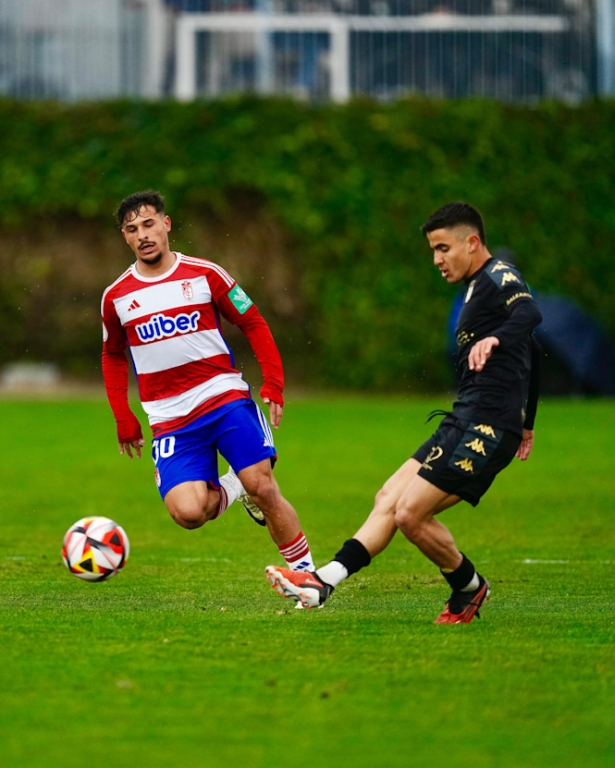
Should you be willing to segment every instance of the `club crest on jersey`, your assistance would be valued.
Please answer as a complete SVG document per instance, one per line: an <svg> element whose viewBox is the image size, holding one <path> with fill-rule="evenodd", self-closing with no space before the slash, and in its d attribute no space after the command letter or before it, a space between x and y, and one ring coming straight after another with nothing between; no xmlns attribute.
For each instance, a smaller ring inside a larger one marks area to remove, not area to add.
<svg viewBox="0 0 615 768"><path fill-rule="evenodd" d="M192 300L194 297L194 293L191 281L184 281L181 285L184 298L187 300Z"/></svg>
<svg viewBox="0 0 615 768"><path fill-rule="evenodd" d="M172 337L178 333L183 334L197 330L200 313L198 310L189 314L182 313L174 317L169 317L163 314L158 314L153 316L146 322L136 325L135 328L140 340L146 343L164 338Z"/></svg>

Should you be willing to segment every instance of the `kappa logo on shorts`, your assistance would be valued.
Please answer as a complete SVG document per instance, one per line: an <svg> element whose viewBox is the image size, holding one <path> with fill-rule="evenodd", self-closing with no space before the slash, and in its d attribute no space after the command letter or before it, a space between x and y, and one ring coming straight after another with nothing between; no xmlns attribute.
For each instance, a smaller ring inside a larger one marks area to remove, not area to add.
<svg viewBox="0 0 615 768"><path fill-rule="evenodd" d="M484 435L492 437L497 438L496 434L494 430L490 425L478 424L473 429L480 432Z"/></svg>
<svg viewBox="0 0 615 768"><path fill-rule="evenodd" d="M485 449L484 445L484 441L479 438L476 438L470 442L465 443L465 447L467 447L471 449L477 453L485 456L487 455Z"/></svg>
<svg viewBox="0 0 615 768"><path fill-rule="evenodd" d="M504 433L498 434L491 425L473 423L468 425L456 446L453 454L448 461L448 467L455 472L470 477L479 477L494 455ZM480 437L476 432L482 433Z"/></svg>
<svg viewBox="0 0 615 768"><path fill-rule="evenodd" d="M465 458L460 461L456 462L453 464L466 472L474 472L474 468L472 460L467 458Z"/></svg>

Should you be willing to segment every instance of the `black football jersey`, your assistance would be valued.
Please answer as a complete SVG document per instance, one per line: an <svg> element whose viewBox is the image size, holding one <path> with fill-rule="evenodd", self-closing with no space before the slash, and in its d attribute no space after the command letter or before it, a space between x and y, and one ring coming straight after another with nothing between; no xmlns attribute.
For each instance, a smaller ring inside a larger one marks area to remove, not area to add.
<svg viewBox="0 0 615 768"><path fill-rule="evenodd" d="M453 407L453 415L463 420L478 421L520 434L524 428L533 429L533 417L536 409L537 391L535 386L529 387L532 380L532 368L536 366L536 355L533 349L532 331L542 320L539 309L520 273L515 266L492 258L466 281L467 289L456 329L458 352L457 364L460 376L458 395ZM496 336L500 341L481 372L471 371L468 366L469 351L476 342L490 336Z"/></svg>

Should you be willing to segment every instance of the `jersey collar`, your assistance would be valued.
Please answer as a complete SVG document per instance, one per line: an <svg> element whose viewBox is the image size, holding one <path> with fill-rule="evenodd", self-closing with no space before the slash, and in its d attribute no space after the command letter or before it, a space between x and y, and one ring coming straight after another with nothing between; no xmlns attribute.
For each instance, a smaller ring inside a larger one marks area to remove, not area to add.
<svg viewBox="0 0 615 768"><path fill-rule="evenodd" d="M137 269L137 262L133 263L130 268L133 276L139 281L147 283L153 283L165 280L174 273L179 266L183 254L176 252L172 252L176 258L174 263L171 268L164 273L153 277L147 277L140 274Z"/></svg>
<svg viewBox="0 0 615 768"><path fill-rule="evenodd" d="M474 272L473 272L471 276L464 278L464 282L467 287L472 281L473 281L491 264L496 260L491 256L485 263Z"/></svg>

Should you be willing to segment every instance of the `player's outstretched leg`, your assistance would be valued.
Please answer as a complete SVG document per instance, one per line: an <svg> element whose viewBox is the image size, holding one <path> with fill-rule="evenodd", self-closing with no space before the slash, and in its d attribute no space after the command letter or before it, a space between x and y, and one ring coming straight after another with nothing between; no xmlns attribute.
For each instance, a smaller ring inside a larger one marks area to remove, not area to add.
<svg viewBox="0 0 615 768"><path fill-rule="evenodd" d="M256 505L244 488L234 470L229 466L228 472L220 478L220 483L228 491L227 486L232 487L233 491L232 497L242 504L249 516L260 526L266 526L266 522L264 514L260 508Z"/></svg>
<svg viewBox="0 0 615 768"><path fill-rule="evenodd" d="M314 572L296 571L271 565L266 567L265 574L272 587L282 596L293 599L306 608L322 607L332 592L334 587L324 583Z"/></svg>
<svg viewBox="0 0 615 768"><path fill-rule="evenodd" d="M275 566L268 566L265 570L266 577L274 589L282 596L292 598L305 608L322 607L337 585L371 563L371 555L364 545L355 538L346 541L333 560L323 567L314 572L303 573Z"/></svg>

